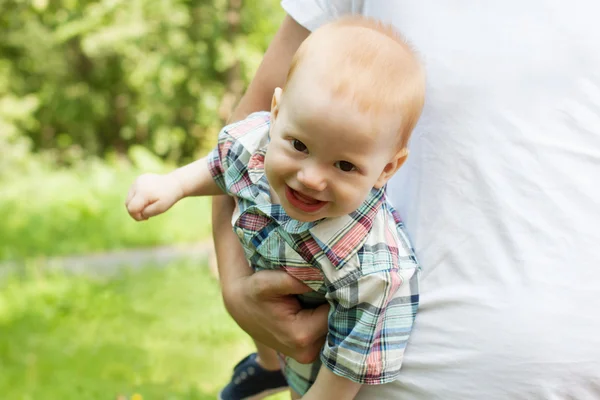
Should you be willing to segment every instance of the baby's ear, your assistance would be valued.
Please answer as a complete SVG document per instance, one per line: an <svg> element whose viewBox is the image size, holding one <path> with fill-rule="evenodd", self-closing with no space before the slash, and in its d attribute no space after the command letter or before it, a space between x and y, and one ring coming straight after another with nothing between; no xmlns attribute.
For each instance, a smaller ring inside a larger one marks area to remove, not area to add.
<svg viewBox="0 0 600 400"><path fill-rule="evenodd" d="M274 120L276 119L279 111L281 98L282 90L279 86L274 91L272 98L271 107L271 119Z"/></svg>
<svg viewBox="0 0 600 400"><path fill-rule="evenodd" d="M374 187L378 189L384 186L388 181L404 163L407 158L409 153L408 148L404 147L396 153L394 157L384 168Z"/></svg>

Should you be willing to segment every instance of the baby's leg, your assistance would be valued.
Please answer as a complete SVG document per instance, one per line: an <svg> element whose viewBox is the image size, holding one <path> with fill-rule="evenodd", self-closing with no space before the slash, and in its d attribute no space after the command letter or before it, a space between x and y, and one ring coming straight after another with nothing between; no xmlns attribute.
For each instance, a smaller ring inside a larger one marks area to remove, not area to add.
<svg viewBox="0 0 600 400"><path fill-rule="evenodd" d="M291 398L292 400L296 400L301 399L301 395L294 391L295 390L290 389Z"/></svg>
<svg viewBox="0 0 600 400"><path fill-rule="evenodd" d="M278 355L276 351L265 345L254 340L257 351L257 361L260 366L267 370L273 371L281 369L281 367Z"/></svg>

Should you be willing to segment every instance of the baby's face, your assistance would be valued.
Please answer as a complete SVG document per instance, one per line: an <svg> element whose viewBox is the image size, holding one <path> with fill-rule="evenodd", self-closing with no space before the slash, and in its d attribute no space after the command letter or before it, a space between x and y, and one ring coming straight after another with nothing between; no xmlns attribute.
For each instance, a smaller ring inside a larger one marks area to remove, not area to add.
<svg viewBox="0 0 600 400"><path fill-rule="evenodd" d="M282 103L274 105L269 145L265 159L265 171L271 188L288 215L295 219L306 222L345 215L354 211L364 202L372 188L381 188L398 167L394 161L398 153L394 138L399 126L395 116L374 118L358 114L342 101L333 101L325 91L316 87L303 87L302 90L286 90ZM405 156L398 160L401 164ZM277 93L275 103L279 101Z"/></svg>

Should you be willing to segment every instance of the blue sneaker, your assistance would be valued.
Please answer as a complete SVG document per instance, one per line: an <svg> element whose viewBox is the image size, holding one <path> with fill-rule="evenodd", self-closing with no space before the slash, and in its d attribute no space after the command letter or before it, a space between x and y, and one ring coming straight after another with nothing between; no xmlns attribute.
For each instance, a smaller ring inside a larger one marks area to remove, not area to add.
<svg viewBox="0 0 600 400"><path fill-rule="evenodd" d="M287 383L281 370L273 371L266 370L259 365L256 360L257 354L253 353L241 360L234 368L231 380L218 395L218 400L260 400L270 395L287 389Z"/></svg>

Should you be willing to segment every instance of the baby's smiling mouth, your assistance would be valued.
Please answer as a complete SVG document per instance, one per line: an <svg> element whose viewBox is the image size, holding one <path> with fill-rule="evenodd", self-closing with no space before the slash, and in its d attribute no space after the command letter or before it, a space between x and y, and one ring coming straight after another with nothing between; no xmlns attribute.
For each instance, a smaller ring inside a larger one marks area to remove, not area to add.
<svg viewBox="0 0 600 400"><path fill-rule="evenodd" d="M309 196L307 196L297 191L286 185L286 189L285 194L287 199L294 207L299 209L305 212L315 212L322 208L327 202L319 200Z"/></svg>

